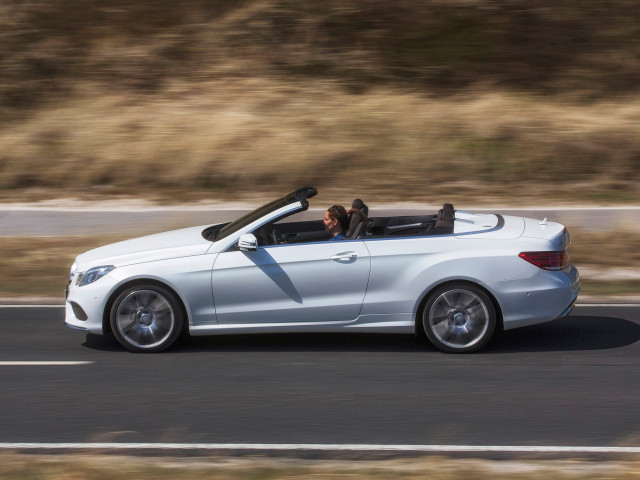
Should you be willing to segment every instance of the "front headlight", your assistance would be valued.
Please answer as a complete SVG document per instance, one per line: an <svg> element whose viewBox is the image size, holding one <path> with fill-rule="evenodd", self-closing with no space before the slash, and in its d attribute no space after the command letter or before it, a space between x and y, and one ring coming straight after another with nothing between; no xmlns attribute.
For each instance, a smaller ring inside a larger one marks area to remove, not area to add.
<svg viewBox="0 0 640 480"><path fill-rule="evenodd" d="M77 282L77 286L82 286L90 284L98 280L113 270L116 266L101 266L92 268L83 274L79 275Z"/></svg>

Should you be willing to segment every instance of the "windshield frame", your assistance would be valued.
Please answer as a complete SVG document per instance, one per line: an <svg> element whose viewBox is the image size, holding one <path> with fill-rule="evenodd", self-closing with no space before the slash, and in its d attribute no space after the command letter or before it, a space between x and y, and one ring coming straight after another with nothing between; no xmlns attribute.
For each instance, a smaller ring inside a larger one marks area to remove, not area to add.
<svg viewBox="0 0 640 480"><path fill-rule="evenodd" d="M218 241L231 235L246 227L261 218L282 208L295 203L300 202L301 206L301 211L307 210L309 206L308 198L315 196L318 191L312 187L302 187L278 199L272 201L258 208L227 224L220 228L210 240L213 241Z"/></svg>

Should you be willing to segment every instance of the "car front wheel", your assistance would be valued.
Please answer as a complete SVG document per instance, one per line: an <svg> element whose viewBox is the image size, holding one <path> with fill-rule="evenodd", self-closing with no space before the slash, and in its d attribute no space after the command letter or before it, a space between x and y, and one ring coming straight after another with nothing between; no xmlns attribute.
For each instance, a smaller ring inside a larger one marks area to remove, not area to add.
<svg viewBox="0 0 640 480"><path fill-rule="evenodd" d="M113 304L110 314L110 322L112 330L117 340L127 349L133 352L157 352L165 349L175 342L182 332L184 323L184 315L174 294L163 288L155 285L136 285L125 290L118 296Z"/></svg>
<svg viewBox="0 0 640 480"><path fill-rule="evenodd" d="M496 311L492 301L484 291L474 285L463 283L456 283L444 286L433 292L429 297L423 311L423 326L427 336L434 346L443 351L454 353L464 353L478 350L487 343L494 333L496 325Z"/></svg>

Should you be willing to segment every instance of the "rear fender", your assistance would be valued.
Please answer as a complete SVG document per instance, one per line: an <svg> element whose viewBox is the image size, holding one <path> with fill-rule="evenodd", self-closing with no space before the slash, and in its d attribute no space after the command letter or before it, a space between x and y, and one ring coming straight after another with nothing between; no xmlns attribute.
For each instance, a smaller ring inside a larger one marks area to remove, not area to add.
<svg viewBox="0 0 640 480"><path fill-rule="evenodd" d="M422 318L424 310L430 297L433 292L440 288L450 284L456 284L465 283L476 287L482 290L488 295L492 302L496 312L496 331L504 331L502 308L493 292L486 286L464 278L445 280L443 282L433 286L425 292L418 304L415 315L415 332L417 336L421 336L425 334L423 325L422 324Z"/></svg>

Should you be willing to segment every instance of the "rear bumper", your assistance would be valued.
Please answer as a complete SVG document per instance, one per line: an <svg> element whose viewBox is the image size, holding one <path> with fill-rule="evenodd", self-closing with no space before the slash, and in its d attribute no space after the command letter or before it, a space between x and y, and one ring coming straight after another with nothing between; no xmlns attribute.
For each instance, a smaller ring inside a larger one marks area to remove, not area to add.
<svg viewBox="0 0 640 480"><path fill-rule="evenodd" d="M577 295L565 311L557 318L562 318L568 316L574 308L577 301Z"/></svg>
<svg viewBox="0 0 640 480"><path fill-rule="evenodd" d="M542 323L566 316L571 312L577 300L580 289L579 272L573 265L568 268L563 271L552 271L540 270L534 277L524 280L491 283L486 286L496 294L502 311L504 330Z"/></svg>

